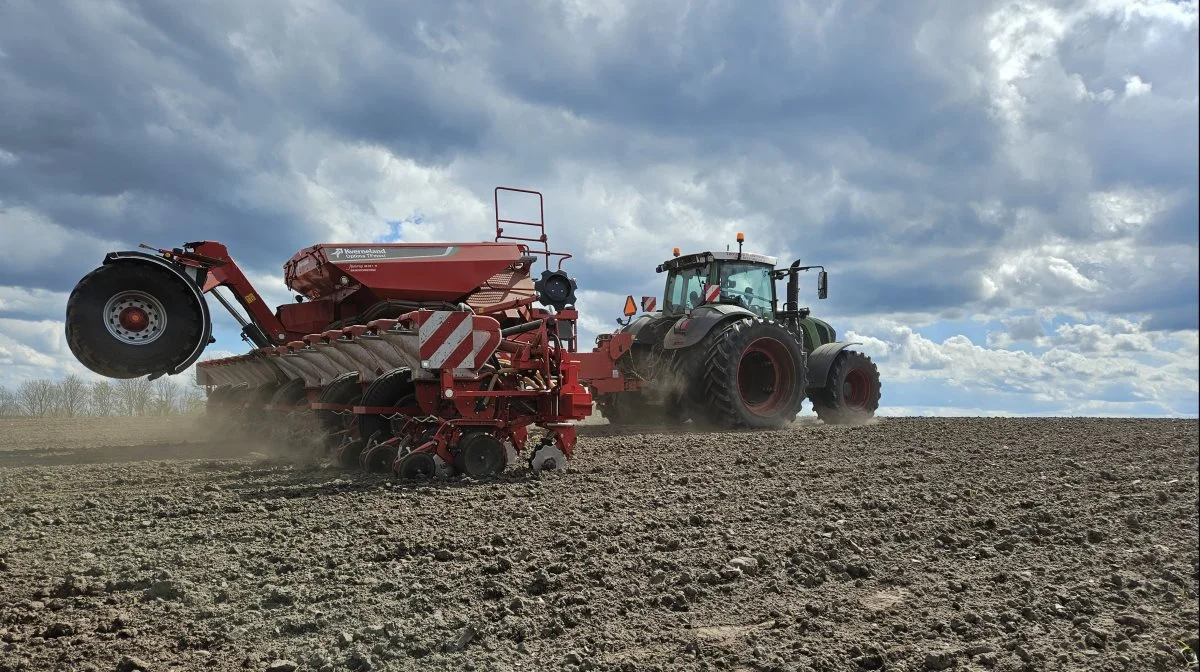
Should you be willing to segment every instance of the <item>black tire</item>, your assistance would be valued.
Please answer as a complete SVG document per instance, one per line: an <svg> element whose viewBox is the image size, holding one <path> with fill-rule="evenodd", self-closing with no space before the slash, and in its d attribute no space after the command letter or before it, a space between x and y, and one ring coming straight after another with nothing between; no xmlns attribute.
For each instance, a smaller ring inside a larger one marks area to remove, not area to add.
<svg viewBox="0 0 1200 672"><path fill-rule="evenodd" d="M290 406L299 406L306 398L305 382L301 379L292 379L275 390L269 398L268 405L281 407Z"/></svg>
<svg viewBox="0 0 1200 672"><path fill-rule="evenodd" d="M206 415L213 420L221 419L223 422L229 415L229 410L222 405L227 404L234 387L227 385L221 385L214 388L208 395L206 399Z"/></svg>
<svg viewBox="0 0 1200 672"><path fill-rule="evenodd" d="M358 467L361 454L366 442L362 439L353 439L341 444L335 448L334 454L334 458L340 467L347 469L354 469Z"/></svg>
<svg viewBox="0 0 1200 672"><path fill-rule="evenodd" d="M269 436L272 442L283 448L287 448L290 444L292 439L292 426L286 413L281 410L264 411L264 435ZM300 379L293 379L278 388L271 396L267 405L278 407L299 407L306 398L305 382Z"/></svg>
<svg viewBox="0 0 1200 672"><path fill-rule="evenodd" d="M612 425L621 425L626 424L626 416L623 412L622 406L618 400L622 393L608 393L597 396L597 410L600 416L606 420Z"/></svg>
<svg viewBox="0 0 1200 672"><path fill-rule="evenodd" d="M389 407L399 405L401 401L415 394L415 386L411 379L411 370L403 367L385 373L370 383L362 396L362 406ZM383 415L369 414L358 417L360 438L369 441L374 434L376 444L394 437L392 421Z"/></svg>
<svg viewBox="0 0 1200 672"><path fill-rule="evenodd" d="M360 451L358 463L361 469L368 473L384 473L392 470L397 454L397 449L395 445L374 445L368 450Z"/></svg>
<svg viewBox="0 0 1200 672"><path fill-rule="evenodd" d="M825 387L812 390L811 398L815 413L824 423L834 425L845 425L862 424L872 419L879 406L882 386L877 366L868 356L857 351L843 350L838 355L830 369Z"/></svg>
<svg viewBox="0 0 1200 672"><path fill-rule="evenodd" d="M270 413L264 409L269 404L280 388L280 383L268 383L247 391L245 407L239 412L238 419L241 429L252 436L265 436L269 431L268 421L271 417Z"/></svg>
<svg viewBox="0 0 1200 672"><path fill-rule="evenodd" d="M232 385L222 385L214 388L207 396L205 406L204 421L198 425L199 431L211 438L224 438L231 430L231 420L236 417L226 405L230 403L236 390Z"/></svg>
<svg viewBox="0 0 1200 672"><path fill-rule="evenodd" d="M716 426L709 416L705 395L704 369L705 355L712 343L728 328L728 324L720 324L713 327L700 342L688 348L676 351L668 370L667 384L673 387L674 394L669 413L681 423L691 419L694 425L707 428Z"/></svg>
<svg viewBox="0 0 1200 672"><path fill-rule="evenodd" d="M701 376L710 420L725 428L779 429L792 422L800 410L805 397L807 360L798 336L777 322L755 318L736 320L720 329L706 349Z"/></svg>
<svg viewBox="0 0 1200 672"><path fill-rule="evenodd" d="M503 470L507 465L507 457L503 446L497 438L483 431L467 432L459 441L454 452L454 466L461 473L472 478L483 479L493 476Z"/></svg>
<svg viewBox="0 0 1200 672"><path fill-rule="evenodd" d="M436 462L431 454L423 452L414 452L406 455L393 465L393 473L399 480L418 481L427 481L433 478L437 473Z"/></svg>
<svg viewBox="0 0 1200 672"><path fill-rule="evenodd" d="M667 410L663 406L647 401L645 391L632 391L602 395L604 403L600 408L600 414L613 426L660 426L666 424L670 418Z"/></svg>
<svg viewBox="0 0 1200 672"><path fill-rule="evenodd" d="M219 403L221 407L218 411L230 427L240 427L240 423L244 413L245 405L251 391L247 385L243 383L228 386L223 395L214 403Z"/></svg>
<svg viewBox="0 0 1200 672"><path fill-rule="evenodd" d="M344 405L353 405L358 403L363 396L363 388L359 381L360 376L359 372L349 372L336 378L324 387L319 398L319 403L330 403ZM331 449L337 448L346 437L343 432L350 426L346 416L327 410L315 411L319 423L326 436L326 445Z"/></svg>
<svg viewBox="0 0 1200 672"><path fill-rule="evenodd" d="M71 292L66 308L65 335L71 352L85 367L102 376L118 379L128 379L166 372L187 359L209 336L203 310L183 278L150 262L127 261L103 265L82 278ZM140 293L141 315L149 318L149 324L137 332L119 328L118 313L104 314L109 300L132 292ZM109 325L127 338L122 341L110 331ZM138 337L148 339L143 343L135 342Z"/></svg>

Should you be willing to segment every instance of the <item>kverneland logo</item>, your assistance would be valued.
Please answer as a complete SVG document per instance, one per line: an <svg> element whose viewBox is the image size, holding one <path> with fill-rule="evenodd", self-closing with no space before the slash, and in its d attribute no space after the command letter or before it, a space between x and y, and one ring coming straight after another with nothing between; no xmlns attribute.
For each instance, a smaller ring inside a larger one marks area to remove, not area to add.
<svg viewBox="0 0 1200 672"><path fill-rule="evenodd" d="M329 257L337 259L364 259L383 258L387 256L387 248L334 248L329 251Z"/></svg>

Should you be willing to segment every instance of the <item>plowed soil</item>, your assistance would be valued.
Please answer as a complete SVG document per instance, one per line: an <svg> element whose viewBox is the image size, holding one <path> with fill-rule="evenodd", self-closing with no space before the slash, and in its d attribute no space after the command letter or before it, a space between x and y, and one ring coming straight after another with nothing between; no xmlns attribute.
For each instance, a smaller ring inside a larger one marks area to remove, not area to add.
<svg viewBox="0 0 1200 672"><path fill-rule="evenodd" d="M135 421L0 421L0 671L23 670L980 670L1195 670L1198 561L1198 423L1193 420L1001 419L888 419L863 427L830 427L806 420L786 431L751 434L618 432L603 424L582 427L579 450L568 471L535 478L515 466L494 482L413 485L331 468L302 468L252 455L253 446L187 443L181 427Z"/></svg>

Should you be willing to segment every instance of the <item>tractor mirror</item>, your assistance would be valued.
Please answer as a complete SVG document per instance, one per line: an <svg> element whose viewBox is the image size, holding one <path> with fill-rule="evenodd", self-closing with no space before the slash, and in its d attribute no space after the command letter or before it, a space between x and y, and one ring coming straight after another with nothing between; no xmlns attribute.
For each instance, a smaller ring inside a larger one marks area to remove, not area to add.
<svg viewBox="0 0 1200 672"><path fill-rule="evenodd" d="M627 297L624 308L624 316L630 317L637 313L637 307L632 296L631 295Z"/></svg>
<svg viewBox="0 0 1200 672"><path fill-rule="evenodd" d="M828 292L828 276L826 271L823 270L818 273L818 298L823 300L827 298Z"/></svg>

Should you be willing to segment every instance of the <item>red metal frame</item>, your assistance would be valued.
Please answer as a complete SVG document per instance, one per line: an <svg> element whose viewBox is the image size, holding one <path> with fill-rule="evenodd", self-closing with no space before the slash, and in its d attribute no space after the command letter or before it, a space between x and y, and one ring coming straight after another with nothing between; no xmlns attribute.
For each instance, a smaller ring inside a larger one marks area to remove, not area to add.
<svg viewBox="0 0 1200 672"><path fill-rule="evenodd" d="M438 370L435 378L414 380L421 419L410 408L405 415L410 418L399 433L379 445L399 448L402 444L411 452L430 452L453 464L452 448L464 431L474 427L485 428L500 441L510 441L519 451L526 443L529 425L537 425L548 430L548 438L567 456L571 455L577 441L571 421L587 418L592 412L592 396L579 375L583 365L577 354L555 346L552 334L557 320L577 318L573 310L570 315L542 315L537 327L501 341L496 352L501 369L490 372L494 378L489 389L479 389L481 377L455 378L451 370ZM391 407L353 406L354 414L393 415L403 410ZM590 355L590 359L607 359L604 366L598 361L591 364L592 368L610 370L614 363L607 355L621 350L607 349ZM417 311L403 315L397 322L399 328L409 328L423 321Z"/></svg>
<svg viewBox="0 0 1200 672"><path fill-rule="evenodd" d="M165 250L144 245L140 247L157 251L165 258L189 267L202 269L207 272L202 291L207 293L219 286L229 287L237 302L272 341L284 343L303 334L288 332L276 317L271 307L267 305L230 255L225 245L215 241L202 241L186 244L183 250Z"/></svg>
<svg viewBox="0 0 1200 672"><path fill-rule="evenodd" d="M647 383L637 378L625 378L619 363L628 356L633 343L631 334L602 334L592 352L576 352L578 311L573 308L554 313L533 307L537 297L509 294L497 304L474 308L475 319L516 310L522 324L537 321L537 325L500 339L487 364L477 369L439 369L425 364L413 381L417 407L382 407L318 402L320 387L309 388L307 408L363 415L404 416L408 421L390 440L366 448L395 447L398 460L411 451L433 453L449 463L454 462L452 449L464 431L480 428L522 451L532 424L548 430L545 438L570 457L576 442L575 428L569 423L591 416L594 394L638 390ZM190 252L158 250L167 258L208 271L203 288L206 293L222 285L232 288L239 304L276 344L242 356L200 363L198 368L217 367L257 358L289 357L276 367L279 371L322 348L359 339L410 338L430 317L428 310L411 311L395 319L385 319L308 334L290 332L264 303L221 243L206 241L189 245ZM550 250L545 228L544 200L540 191L507 187L495 187L496 243L512 240L523 255L542 255L549 271L551 257L559 258L557 268L574 255ZM349 263L343 268L325 257L320 245L298 253L285 269L291 278L308 273L315 287L326 278L300 263L312 265L319 271L327 265L351 276L358 267ZM538 196L539 222L501 218L499 202L500 191ZM532 235L515 235L504 230L507 225L533 228ZM559 339L559 321L570 324L570 335ZM343 445L370 438L346 433ZM342 301L341 294L322 296L321 300ZM498 324L485 317L479 324ZM361 280L366 289L373 289L367 279ZM437 327L435 335L448 331ZM352 276L350 285L361 281ZM477 367L482 356L472 361Z"/></svg>
<svg viewBox="0 0 1200 672"><path fill-rule="evenodd" d="M543 250L533 250L526 247L531 253L545 256L546 266L549 270L549 261L551 256L559 257L557 269L561 270L563 261L574 256L568 253L551 251L548 244L548 237L545 231L544 197L539 191L508 187L495 187L494 192L494 204L496 219L496 242L503 240L519 241L541 243ZM501 219L498 198L501 191L530 194L538 196L539 208L539 222L505 219ZM539 236L535 238L509 235L505 235L501 224L510 224L533 227L537 227Z"/></svg>

